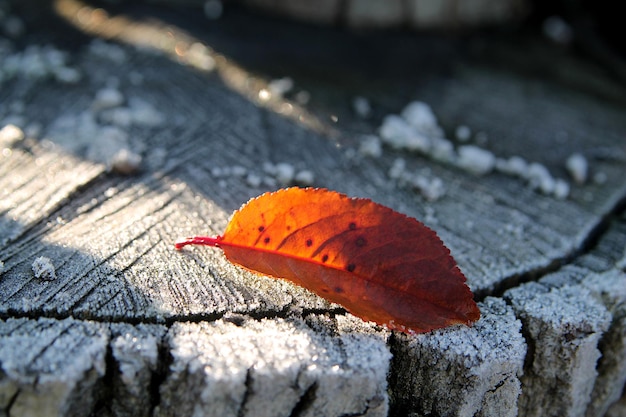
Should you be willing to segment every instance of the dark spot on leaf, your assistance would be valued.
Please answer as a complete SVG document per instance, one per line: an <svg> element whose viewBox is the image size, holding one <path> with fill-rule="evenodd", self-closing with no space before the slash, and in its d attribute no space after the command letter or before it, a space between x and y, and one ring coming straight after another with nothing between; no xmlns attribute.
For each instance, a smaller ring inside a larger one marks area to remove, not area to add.
<svg viewBox="0 0 626 417"><path fill-rule="evenodd" d="M355 222L350 222L349 225L349 230L355 230L356 228L357 227Z"/></svg>
<svg viewBox="0 0 626 417"><path fill-rule="evenodd" d="M266 243L266 244L270 242L270 237L265 237L264 239L264 243Z"/></svg>
<svg viewBox="0 0 626 417"><path fill-rule="evenodd" d="M334 290L336 293L343 293L344 291L345 290L341 287L335 287Z"/></svg>
<svg viewBox="0 0 626 417"><path fill-rule="evenodd" d="M355 270L355 264L351 263L347 265L346 268L347 271L352 272Z"/></svg>
<svg viewBox="0 0 626 417"><path fill-rule="evenodd" d="M259 226L258 229L259 232L263 232L265 230L264 226Z"/></svg>
<svg viewBox="0 0 626 417"><path fill-rule="evenodd" d="M307 239L306 241L306 245L307 247L311 247L313 243L312 239Z"/></svg>
<svg viewBox="0 0 626 417"><path fill-rule="evenodd" d="M289 231L292 229L291 226L287 225L289 226L286 226L286 230Z"/></svg>
<svg viewBox="0 0 626 417"><path fill-rule="evenodd" d="M322 257L322 262L326 262L327 261L329 257L328 254L324 254Z"/></svg>
<svg viewBox="0 0 626 417"><path fill-rule="evenodd" d="M356 244L358 247L362 247L366 245L366 241L364 237L361 236L356 239Z"/></svg>

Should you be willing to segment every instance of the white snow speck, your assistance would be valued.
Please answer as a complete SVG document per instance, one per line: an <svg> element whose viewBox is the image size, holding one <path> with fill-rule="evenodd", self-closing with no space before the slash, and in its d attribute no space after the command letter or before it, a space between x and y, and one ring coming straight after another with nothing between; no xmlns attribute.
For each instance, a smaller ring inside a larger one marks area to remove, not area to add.
<svg viewBox="0 0 626 417"><path fill-rule="evenodd" d="M35 277L39 279L46 280L54 280L57 278L55 268L52 262L48 257L40 256L34 260L31 266L33 272Z"/></svg>
<svg viewBox="0 0 626 417"><path fill-rule="evenodd" d="M9 124L0 129L0 146L10 147L24 138L24 132L17 125Z"/></svg>
<svg viewBox="0 0 626 417"><path fill-rule="evenodd" d="M258 188L262 183L263 178L258 175L253 173L249 173L246 178L246 183L250 186L254 188Z"/></svg>
<svg viewBox="0 0 626 417"><path fill-rule="evenodd" d="M405 149L411 151L417 151L425 153L429 150L431 145L429 137L419 133L404 119L396 115L387 115L384 119L382 124L379 129L379 133L382 140L394 149Z"/></svg>
<svg viewBox="0 0 626 417"><path fill-rule="evenodd" d="M546 167L542 164L533 162L529 165L527 175L531 188L535 189L539 189L543 194L548 195L552 194L554 191L555 183L554 179Z"/></svg>
<svg viewBox="0 0 626 417"><path fill-rule="evenodd" d="M262 167L263 171L268 174L272 176L274 176L276 173L276 167L273 163L269 162L265 161L267 162L263 162Z"/></svg>
<svg viewBox="0 0 626 417"><path fill-rule="evenodd" d="M431 146L429 154L433 159L445 163L453 163L457 157L455 152L453 143L448 140L444 138L433 138L431 141Z"/></svg>
<svg viewBox="0 0 626 417"><path fill-rule="evenodd" d="M605 184L608 179L608 177L606 173L604 172L598 172L593 176L593 180L595 184L600 185Z"/></svg>
<svg viewBox="0 0 626 417"><path fill-rule="evenodd" d="M81 79L82 75L79 70L70 67L63 66L56 68L52 71L56 80L62 83L69 84L74 84L78 83Z"/></svg>
<svg viewBox="0 0 626 417"><path fill-rule="evenodd" d="M405 160L401 158L396 158L389 170L388 174L390 178L396 181L399 186L409 187L419 192L428 201L435 201L442 197L445 193L444 183L441 179L430 174L430 170L423 170L417 173L411 173L406 170L406 164Z"/></svg>
<svg viewBox="0 0 626 417"><path fill-rule="evenodd" d="M118 45L105 42L99 39L94 39L90 44L88 49L90 54L109 60L117 64L121 64L126 61L126 53L124 49Z"/></svg>
<svg viewBox="0 0 626 417"><path fill-rule="evenodd" d="M382 155L382 147L380 139L374 135L367 135L362 137L360 142L359 149L359 153L363 156L378 158Z"/></svg>
<svg viewBox="0 0 626 417"><path fill-rule="evenodd" d="M396 158L398 159L395 159L390 169L389 170L388 174L391 179L397 179L401 178L405 170L406 164L405 160L401 158Z"/></svg>
<svg viewBox="0 0 626 417"><path fill-rule="evenodd" d="M295 170L294 166L288 163L281 162L275 165L275 177L278 182L285 185L291 183L294 179L295 174Z"/></svg>
<svg viewBox="0 0 626 417"><path fill-rule="evenodd" d="M468 126L464 125L459 125L455 130L455 136L458 141L462 142L466 142L470 140L471 136L471 130Z"/></svg>
<svg viewBox="0 0 626 417"><path fill-rule="evenodd" d="M479 175L484 175L490 173L495 166L496 159L492 152L482 148L472 145L466 145L458 148L458 158L456 162L457 166L471 173Z"/></svg>
<svg viewBox="0 0 626 417"><path fill-rule="evenodd" d="M215 178L220 178L226 176L227 174L225 169L221 167L212 167L210 170L211 175Z"/></svg>
<svg viewBox="0 0 626 417"><path fill-rule="evenodd" d="M512 156L511 158L505 159L498 158L496 161L496 170L505 174L514 176L522 178L527 178L528 168L528 164L524 158L517 156Z"/></svg>
<svg viewBox="0 0 626 417"><path fill-rule="evenodd" d="M314 175L312 171L308 170L303 170L301 171L300 171L295 175L294 180L297 184L308 186L312 185L314 182Z"/></svg>
<svg viewBox="0 0 626 417"><path fill-rule="evenodd" d="M108 87L107 88L103 88L98 91L92 103L92 109L95 111L116 107L120 105L124 102L124 97L122 93L118 90L114 88Z"/></svg>
<svg viewBox="0 0 626 417"><path fill-rule="evenodd" d="M417 174L410 177L409 183L418 190L421 195L429 201L435 201L445 195L445 189L443 181L437 177L430 177L423 175Z"/></svg>
<svg viewBox="0 0 626 417"><path fill-rule="evenodd" d="M94 135L90 137L83 136L82 138L86 141L90 139L91 141L87 150L87 157L92 160L110 163L113 159L115 154L120 150L128 147L128 133L120 128L113 126L105 126L94 131Z"/></svg>
<svg viewBox="0 0 626 417"><path fill-rule="evenodd" d="M569 183L561 179L556 179L553 192L555 197L558 199L565 199L569 196L570 188Z"/></svg>
<svg viewBox="0 0 626 417"><path fill-rule="evenodd" d="M135 124L140 126L153 127L161 125L164 121L164 117L151 103L139 98L133 97L129 99L129 108L131 112L131 121Z"/></svg>
<svg viewBox="0 0 626 417"><path fill-rule="evenodd" d="M294 86L294 81L289 77L282 77L284 78L275 79L269 82L267 87L271 95L281 97L285 94L292 90Z"/></svg>
<svg viewBox="0 0 626 417"><path fill-rule="evenodd" d="M238 165L236 165L231 168L231 175L234 176L239 177L243 177L247 175L248 171L244 166Z"/></svg>
<svg viewBox="0 0 626 417"><path fill-rule="evenodd" d="M130 175L134 174L138 172L140 168L142 160L142 157L138 154L131 151L126 148L123 148L116 152L113 156L109 162L110 168L115 172L124 175Z"/></svg>
<svg viewBox="0 0 626 417"><path fill-rule="evenodd" d="M588 174L588 163L586 158L582 155L578 153L573 153L566 161L566 168L568 172L571 176L574 181L578 184L583 184L586 182Z"/></svg>
<svg viewBox="0 0 626 417"><path fill-rule="evenodd" d="M422 133L432 137L439 137L443 136L442 131L438 124L436 117L431 108L427 103L417 101L413 101L404 108L401 114L404 119L413 127Z"/></svg>
<svg viewBox="0 0 626 417"><path fill-rule="evenodd" d="M194 42L187 51L185 58L186 62L190 65L195 67L201 70L207 71L211 71L215 68L216 64L215 60L212 55L210 49L203 44L199 42Z"/></svg>
<svg viewBox="0 0 626 417"><path fill-rule="evenodd" d="M21 52L4 56L0 68L0 80L16 77L22 77L34 80L38 80L52 77L62 82L74 82L75 77L77 70L69 68L66 63L68 54L50 45L30 45Z"/></svg>
<svg viewBox="0 0 626 417"><path fill-rule="evenodd" d="M365 119L371 115L371 106L369 102L365 97L358 96L353 99L352 104L354 111L358 117Z"/></svg>

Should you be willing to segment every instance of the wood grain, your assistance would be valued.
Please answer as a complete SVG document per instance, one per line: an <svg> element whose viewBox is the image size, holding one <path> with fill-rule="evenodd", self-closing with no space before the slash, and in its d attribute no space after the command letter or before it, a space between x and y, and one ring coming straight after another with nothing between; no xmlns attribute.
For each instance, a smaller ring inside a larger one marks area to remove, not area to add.
<svg viewBox="0 0 626 417"><path fill-rule="evenodd" d="M566 333L544 321L533 304L518 301L524 297L541 300L541 291L552 291L553 306L565 305L570 290L577 293L583 307L594 303L608 314L602 324L591 328L587 352L601 352L608 360L595 366L595 355L587 355L586 369L595 369L598 375L577 391L569 385L564 390L589 393L576 410L605 411L621 392L625 380L612 371L625 360L619 286L624 274L624 133L623 102L615 98L622 87L601 76L582 59L564 54L538 41L487 40L466 59L455 42L394 34L365 37L304 25L285 39L285 23L269 21L236 10L208 26L191 11L169 14L155 6L137 5L134 13L152 18L133 20L123 7L108 17L125 17L127 26L96 13L101 31L73 38L74 28L53 29L44 21L23 42L33 44L57 32L56 45L66 51L83 78L73 85L21 76L1 83L0 121L22 120L40 126L40 133L1 146L0 169L0 415L44 409L46 415L172 415L178 408L206 410L200 396L177 397L177 392L193 386L231 405L231 415L262 415L275 392L261 391L259 384L296 384L298 371L317 363L319 375L296 387L276 415L353 414L376 415L436 412L441 415L502 415L502 406L527 390L523 410L537 409L531 394L555 385L553 380L535 378L531 384L521 377L522 333L537 357L551 358ZM314 185L373 200L427 223L449 248L481 302L484 318L471 329L456 329L405 340L354 318L343 310L296 286L250 273L230 264L217 250L174 251L173 242L188 235L222 233L231 212L251 197L282 186L262 166L283 162L314 173ZM484 133L482 145L501 158L517 155L546 166L557 178L568 178L563 163L574 151L586 155L593 177L583 185L574 185L564 201L534 191L522 180L498 173L480 177L420 155L384 148L381 158L367 158L357 152L361 134L376 134L382 118L416 99L429 102L448 136L462 123ZM112 125L101 112L94 113L95 136L77 134L72 141L59 135L59 119L81 120L100 88L113 85L123 93L126 106L138 98L162 115L159 124L114 125L125 134L124 146L142 156L140 173L130 176L117 175L93 150L102 145L102 129ZM410 170L436 176L445 183L446 194L434 203L389 177L389 169L400 156ZM216 65L213 71L201 70L176 55L175 45L191 45L190 40L204 43ZM258 93L286 73L295 79L295 90L265 103ZM210 367L232 363L237 377L220 380L237 387L237 398L227 398ZM581 77L564 80L532 66L548 57L551 66L568 63ZM148 21L155 21L152 33L175 41L127 46ZM375 111L370 119L357 118L350 105L355 95L367 95ZM44 256L54 265L56 280L41 280L32 272L33 261ZM100 33L125 59L93 53L93 34ZM609 287L580 287L586 277L605 277ZM429 386L430 380L462 381L448 390ZM549 338L534 337L527 327L536 325L551 330ZM288 333L315 344L290 349ZM517 49L529 66L502 52L502 45ZM251 352L235 351L237 338L250 338ZM576 327L592 321L583 308ZM246 175L270 176L257 186ZM564 371L579 369L572 360L560 364ZM254 373L268 364L269 372L258 381ZM347 379L359 381L360 392L352 392ZM304 90L309 94L309 103L295 96ZM498 351L496 367L488 353ZM208 356L224 348L225 357ZM324 409L322 393L332 398ZM156 43L169 51L149 50ZM569 403L554 412L566 414Z"/></svg>

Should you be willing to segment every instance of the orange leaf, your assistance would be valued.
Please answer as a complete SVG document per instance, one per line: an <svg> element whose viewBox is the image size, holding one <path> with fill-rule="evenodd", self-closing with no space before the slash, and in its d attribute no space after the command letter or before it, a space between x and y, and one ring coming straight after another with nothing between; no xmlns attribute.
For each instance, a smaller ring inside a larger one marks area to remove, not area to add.
<svg viewBox="0 0 626 417"><path fill-rule="evenodd" d="M433 231L418 221L368 199L351 198L339 193L323 189L288 188L254 198L234 213L223 235L215 238L198 236L176 243L177 250L189 244L213 245L221 248L230 261L255 272L289 280L314 292L332 302L338 303L356 316L408 333L426 332L458 323L469 325L480 317L479 310L461 272L445 246Z"/></svg>

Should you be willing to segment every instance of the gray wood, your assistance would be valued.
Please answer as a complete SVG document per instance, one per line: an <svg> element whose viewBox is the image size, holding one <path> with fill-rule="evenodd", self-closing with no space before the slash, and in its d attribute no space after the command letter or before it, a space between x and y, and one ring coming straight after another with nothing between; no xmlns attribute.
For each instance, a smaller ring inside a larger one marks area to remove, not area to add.
<svg viewBox="0 0 626 417"><path fill-rule="evenodd" d="M579 77L534 76L536 68L521 65L505 51L506 41L489 40L473 60L459 59L447 41L381 37L384 48L371 41L374 54L359 58L350 53L364 45L340 33L304 27L286 42L280 25L234 13L210 30L189 25L183 33L174 21L150 24L137 21L75 19L74 23L89 34L142 45L146 49L93 43L76 46L67 62L83 76L74 84L20 74L0 76L0 129L10 122L42 128L22 140L3 141L0 156L0 333L0 407L7 416L26 410L46 410L47 415L171 415L209 410L217 404L235 415L325 415L402 413L494 416L549 412L574 415L602 414L622 393L625 358L622 287L626 240L624 216L610 219L626 196L623 89L580 60L529 39L523 52L529 63L551 56L550 66L569 65ZM220 234L231 212L254 195L284 186L263 170L263 162L285 163L314 172L314 185L372 199L417 218L434 228L451 250L480 301L483 318L473 328L457 327L413 337L386 333L347 314L343 309L287 282L256 275L230 264L216 248L172 249L176 239L193 234ZM485 142L473 140L502 158L518 155L546 166L555 177L568 178L564 162L573 152L584 154L598 180L572 185L570 196L562 200L533 191L524 180L500 173L476 176L421 155L385 148L379 159L357 153L362 134L376 134L384 115L398 112L414 98L431 103L448 138L461 123L484 133ZM410 172L425 170L444 181L445 195L433 202L388 176L389 169L400 156ZM294 76L296 89L285 97L261 99L270 79L286 75ZM123 149L143 157L136 175L120 175L111 157ZM206 41L210 60L202 64L174 52L177 46ZM357 117L349 105L356 94L369 97L375 112L369 120ZM119 89L125 101L106 110L96 98L103 88ZM362 70L385 53L392 65L382 77ZM55 273L37 276L32 269L37 259L50 259ZM569 307L576 311L566 326L551 321L554 314ZM255 51L262 41L276 46L261 59ZM563 394L560 403L547 404L550 387ZM152 119L132 106L139 101L150 106ZM310 92L311 102L302 104L295 97L300 90ZM321 52L310 46L321 37L330 46ZM565 384L553 376L585 375ZM545 376L532 367L541 360L546 360ZM492 61L512 62L518 69L510 70ZM247 174L269 178L257 186ZM287 70L275 70L270 62L283 62ZM572 355L552 361L563 348ZM575 343L566 342L572 329L577 329ZM247 28L233 34L229 25ZM440 57L425 53L442 48ZM226 377L216 369L236 371ZM324 72L310 63L325 64ZM298 72L304 65L314 73Z"/></svg>
<svg viewBox="0 0 626 417"><path fill-rule="evenodd" d="M394 396L398 407L417 410L424 415L484 416L518 416L517 400L521 393L520 377L523 372L524 359L527 350L525 341L520 332L521 323L502 299L488 297L480 306L483 317L473 328L462 327L453 332L439 331L415 337L398 336L392 350L394 354L392 389L396 391Z"/></svg>
<svg viewBox="0 0 626 417"><path fill-rule="evenodd" d="M222 416L254 415L259 416L338 416L348 414L368 416L386 416L388 411L386 376L390 355L383 336L363 331L363 326L342 325L343 317L338 325L330 326L321 319L313 330L301 321L265 320L235 324L221 320L211 323L175 323L168 334L168 343L173 359L169 374L161 387L161 402L155 411L155 416L189 416L193 415Z"/></svg>
<svg viewBox="0 0 626 417"><path fill-rule="evenodd" d="M523 322L534 351L533 355L522 379L524 390L520 397L521 415L536 416L560 414L569 415L583 415L590 401L596 375L596 364L602 353L598 349L598 343L602 335L608 328L610 321L610 315L602 305L581 288L569 286L552 290L535 283L530 283L509 291L505 295Z"/></svg>
<svg viewBox="0 0 626 417"><path fill-rule="evenodd" d="M80 416L95 407L97 386L106 372L105 358L109 336L106 326L101 323L88 322L69 319L61 321L44 318L34 320L23 318L21 319L9 319L0 321L0 354L2 368L0 388L0 400L4 415L15 416Z"/></svg>
<svg viewBox="0 0 626 417"><path fill-rule="evenodd" d="M167 330L164 326L140 324L136 326L123 323L113 323L111 327L110 353L113 365L108 370L110 377L109 382L102 387L105 392L99 395L107 402L107 407L103 408L101 415L122 416L135 416L139 417L151 415L158 395L156 390L155 381L159 380L164 362L163 351L163 340ZM106 392L108 388L113 392Z"/></svg>

